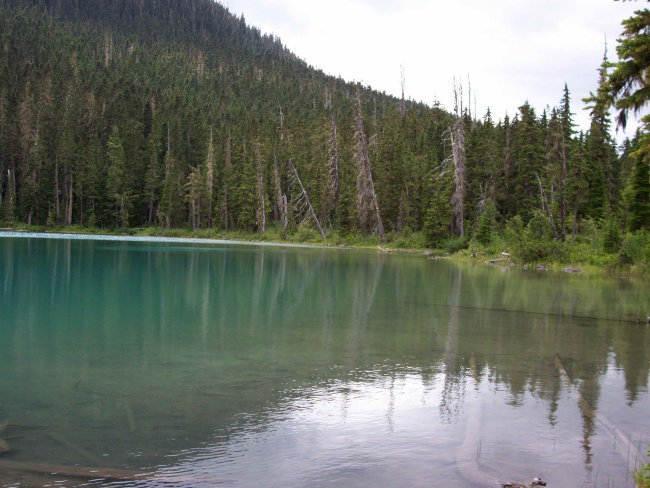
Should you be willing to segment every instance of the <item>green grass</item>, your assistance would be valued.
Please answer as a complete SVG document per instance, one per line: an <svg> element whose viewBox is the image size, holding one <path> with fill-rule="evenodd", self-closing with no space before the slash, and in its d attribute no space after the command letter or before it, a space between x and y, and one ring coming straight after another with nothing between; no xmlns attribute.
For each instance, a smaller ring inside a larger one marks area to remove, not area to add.
<svg viewBox="0 0 650 488"><path fill-rule="evenodd" d="M271 227L264 233L210 229L172 228L151 227L133 228L122 230L80 226L29 226L25 224L11 224L0 222L0 227L35 232L95 234L213 239L256 242L294 243L357 248L380 248L391 251L420 253L428 251L438 255L447 255L459 261L484 262L491 259L503 259L502 252L511 254L507 261L522 265L543 264L559 270L568 267L578 267L587 275L605 274L613 276L650 277L650 233L642 232L623 236L620 249L616 252L605 252L601 236L595 234L561 242L548 239L534 239L523 237L508 239L504 234L493 234L489 243L481 244L466 237L454 237L445 239L432 249L424 233L407 229L400 233L388 233L386 243L382 243L377 235L363 236L357 232L330 230L324 242L317 230L307 227L300 227L285 238L280 228Z"/></svg>
<svg viewBox="0 0 650 488"><path fill-rule="evenodd" d="M636 474L635 479L636 484L638 488L650 488L650 463L638 469ZM648 451L648 456L650 456L650 448Z"/></svg>

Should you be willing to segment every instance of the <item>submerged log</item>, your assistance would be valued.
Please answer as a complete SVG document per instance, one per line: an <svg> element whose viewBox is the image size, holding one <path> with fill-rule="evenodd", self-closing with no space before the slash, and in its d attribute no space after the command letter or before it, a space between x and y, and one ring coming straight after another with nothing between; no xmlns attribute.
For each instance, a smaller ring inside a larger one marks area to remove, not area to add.
<svg viewBox="0 0 650 488"><path fill-rule="evenodd" d="M85 460L94 464L101 465L102 462L100 458L94 455L85 449L54 433L50 433L46 435L53 440L65 446L79 456L85 459Z"/></svg>
<svg viewBox="0 0 650 488"><path fill-rule="evenodd" d="M6 453L12 450L11 449L11 448L7 441L3 439L0 439L0 454Z"/></svg>
<svg viewBox="0 0 650 488"><path fill-rule="evenodd" d="M141 480L152 476L153 473L140 472L127 470L109 468L74 466L64 466L58 465L23 462L6 460L0 460L0 470L9 470L26 472L47 475L60 475L70 477L88 479L103 479L113 481L118 481Z"/></svg>

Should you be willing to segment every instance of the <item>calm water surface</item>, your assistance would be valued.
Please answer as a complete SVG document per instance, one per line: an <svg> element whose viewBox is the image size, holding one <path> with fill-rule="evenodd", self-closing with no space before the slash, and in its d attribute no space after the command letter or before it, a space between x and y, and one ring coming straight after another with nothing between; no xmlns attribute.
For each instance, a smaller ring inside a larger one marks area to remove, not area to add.
<svg viewBox="0 0 650 488"><path fill-rule="evenodd" d="M0 456L0 461L107 467L154 472L148 480L110 486L359 487L491 487L499 480L528 481L539 475L553 487L632 487L631 468L642 462L650 435L650 329L633 321L650 313L650 285L586 277L466 266L419 257L354 251L172 242L137 242L10 237L0 236L0 422L10 421L2 434L13 450ZM13 479L4 479L0 466L0 486L22 486Z"/></svg>

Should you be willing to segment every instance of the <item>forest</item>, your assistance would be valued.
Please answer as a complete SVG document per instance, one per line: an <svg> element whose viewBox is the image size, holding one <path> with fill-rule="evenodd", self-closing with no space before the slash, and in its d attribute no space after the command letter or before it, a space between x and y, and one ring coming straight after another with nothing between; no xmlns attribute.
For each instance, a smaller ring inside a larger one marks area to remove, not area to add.
<svg viewBox="0 0 650 488"><path fill-rule="evenodd" d="M358 239L376 243L390 241L399 246L494 251L507 249L526 263L548 259L604 265L634 265L650 271L650 144L645 126L618 148L612 130L647 101L630 92L630 76L647 92L644 60L639 61L625 40L648 39L650 12L640 11L624 25L623 39L617 49L621 62L612 64L605 53L601 67L594 67L594 92L590 98L591 126L585 133L575 128L570 88L559 86L557 100L540 114L525 100L513 116L472 113L468 87L453 86L456 102L452 111L390 96L325 74L292 54L277 37L264 34L211 0L1 0L0 5L0 224L111 229L184 229L207 236L230 231L337 243ZM641 64L641 76L624 70L626 58ZM613 122L610 108L621 109Z"/></svg>

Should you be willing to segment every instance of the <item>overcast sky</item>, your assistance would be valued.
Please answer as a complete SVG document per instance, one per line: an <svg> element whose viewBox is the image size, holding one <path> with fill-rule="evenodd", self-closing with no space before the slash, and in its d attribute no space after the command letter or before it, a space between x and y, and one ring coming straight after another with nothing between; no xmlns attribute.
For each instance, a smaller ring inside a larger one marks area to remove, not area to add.
<svg viewBox="0 0 650 488"><path fill-rule="evenodd" d="M404 66L406 97L429 104L437 100L450 110L454 75L466 83L469 75L479 114L483 115L489 105L495 119L501 119L506 112L512 116L526 99L540 112L547 105L554 106L559 102L565 81L569 85L576 122L587 130L589 117L580 100L597 87L597 70L603 58L605 38L608 42L610 59L615 59L616 40L622 30L621 21L647 6L646 2L616 2L612 0L269 0L224 0L224 4L236 15L243 14L249 24L280 37L285 46L312 66L349 81L359 81L376 89L398 96L401 90L400 66Z"/></svg>

